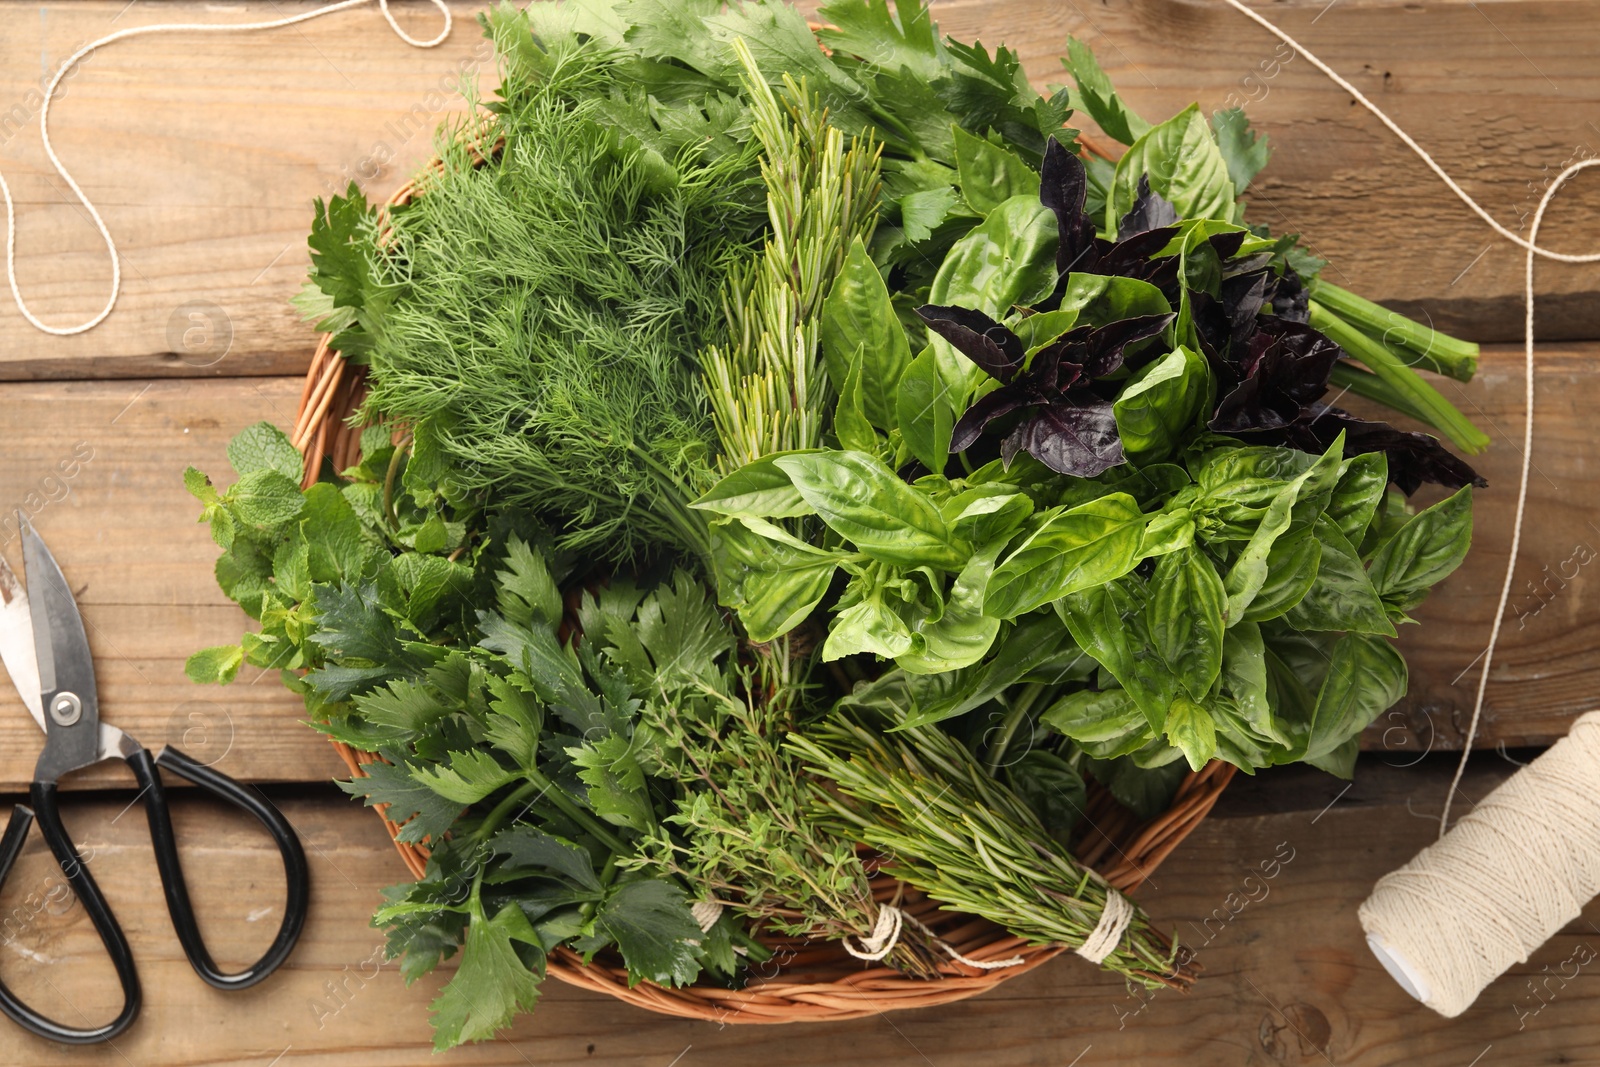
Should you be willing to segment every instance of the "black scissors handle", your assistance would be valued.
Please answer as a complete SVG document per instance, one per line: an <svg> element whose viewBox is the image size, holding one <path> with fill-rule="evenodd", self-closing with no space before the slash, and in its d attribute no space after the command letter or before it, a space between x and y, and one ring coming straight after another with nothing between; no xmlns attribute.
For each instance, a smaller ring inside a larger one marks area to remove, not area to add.
<svg viewBox="0 0 1600 1067"><path fill-rule="evenodd" d="M169 745L154 757L141 746L125 758L143 790L143 801L167 906L176 934L195 972L207 983L221 990L246 989L268 977L290 954L304 926L310 897L306 856L295 832L275 806L224 774L191 758ZM219 970L204 944L190 901L158 767L183 777L214 796L251 814L268 830L283 859L287 891L285 911L275 939L261 958L241 971L227 974Z"/></svg>
<svg viewBox="0 0 1600 1067"><path fill-rule="evenodd" d="M83 905L111 959L123 991L124 1005L113 1021L96 1027L80 1028L62 1024L23 1003L0 981L0 1010L28 1031L47 1039L70 1044L89 1044L108 1040L126 1030L140 1011L142 993L129 945L96 882L72 842L60 818L56 783L35 781L30 788L31 808L16 804L0 842L0 885L5 882L35 820L74 893Z"/></svg>

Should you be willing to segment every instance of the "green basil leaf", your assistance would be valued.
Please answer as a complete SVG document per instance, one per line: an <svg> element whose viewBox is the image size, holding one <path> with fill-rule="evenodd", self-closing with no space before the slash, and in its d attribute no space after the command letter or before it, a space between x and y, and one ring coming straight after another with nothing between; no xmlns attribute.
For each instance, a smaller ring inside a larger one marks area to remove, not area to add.
<svg viewBox="0 0 1600 1067"><path fill-rule="evenodd" d="M937 619L921 626L914 631L910 650L895 657L897 665L911 673L932 674L961 669L979 661L990 650L999 631L1000 620L984 613L984 592L1002 544L996 543L973 555L956 578L941 614Z"/></svg>
<svg viewBox="0 0 1600 1067"><path fill-rule="evenodd" d="M1192 770L1198 771L1217 754L1217 737L1214 723L1208 710L1185 694L1178 694L1169 708L1165 721L1165 735L1169 742L1180 749Z"/></svg>
<svg viewBox="0 0 1600 1067"><path fill-rule="evenodd" d="M1140 177L1148 174L1151 189L1173 204L1182 219L1204 218L1231 221L1235 215L1235 191L1225 161L1197 104L1192 104L1176 116L1147 130L1118 161L1110 193L1105 230L1115 232L1119 218L1134 206Z"/></svg>
<svg viewBox="0 0 1600 1067"><path fill-rule="evenodd" d="M803 550L759 536L739 522L721 522L712 525L712 547L720 604L736 611L753 641L764 642L783 635L810 615L827 592L840 558L836 555Z"/></svg>
<svg viewBox="0 0 1600 1067"><path fill-rule="evenodd" d="M1388 484L1388 462L1384 452L1370 452L1351 457L1341 465L1339 478L1325 511L1353 546L1361 544Z"/></svg>
<svg viewBox="0 0 1600 1067"><path fill-rule="evenodd" d="M994 207L982 223L953 245L936 274L929 293L929 304L954 305L980 310L998 320L1004 318L1013 306L1031 306L1053 292L1057 279L1055 255L1059 240L1056 216L1033 193L1012 197ZM948 344L938 339L935 344Z"/></svg>
<svg viewBox="0 0 1600 1067"><path fill-rule="evenodd" d="M1005 201L1016 196L1038 197L1040 185L1039 174L1006 148L975 136L953 125L954 151L961 191L968 205L980 215L985 215Z"/></svg>
<svg viewBox="0 0 1600 1067"><path fill-rule="evenodd" d="M1472 488L1468 486L1416 515L1385 542L1372 558L1369 574L1376 592L1393 611L1401 615L1422 601L1431 587L1455 570L1463 560L1471 544L1472 518Z"/></svg>
<svg viewBox="0 0 1600 1067"><path fill-rule="evenodd" d="M1282 753L1282 747L1262 737L1242 718L1233 699L1218 692L1207 702L1216 736L1216 757L1234 765L1249 774L1253 774L1256 769L1273 765Z"/></svg>
<svg viewBox="0 0 1600 1067"><path fill-rule="evenodd" d="M1068 283L1059 310L1074 312L1077 323L1101 326L1130 317L1168 314L1173 310L1163 292L1153 284L1137 279L1119 276L1108 276L1074 272L1068 275Z"/></svg>
<svg viewBox="0 0 1600 1067"><path fill-rule="evenodd" d="M1024 493L1004 491L1006 487L998 485L983 485L968 489L951 498L942 508L954 536L976 546L1004 540L1019 530L1035 508L1032 499Z"/></svg>
<svg viewBox="0 0 1600 1067"><path fill-rule="evenodd" d="M1389 642L1369 634L1347 633L1336 643L1317 697L1304 758L1309 761L1330 755L1340 746L1355 737L1382 713L1404 696L1407 688L1407 669L1403 658Z"/></svg>
<svg viewBox="0 0 1600 1067"><path fill-rule="evenodd" d="M825 662L864 652L891 659L909 650L912 644L912 633L900 616L884 604L880 591L872 591L858 603L837 613L831 622L822 655Z"/></svg>
<svg viewBox="0 0 1600 1067"><path fill-rule="evenodd" d="M748 517L776 519L798 517L813 514L813 510L805 501L786 472L776 466L775 461L785 456L811 454L824 450L815 449L769 454L747 464L724 477L689 506L729 517L743 518Z"/></svg>
<svg viewBox="0 0 1600 1067"><path fill-rule="evenodd" d="M1351 737L1325 754L1306 758L1304 762L1328 773L1347 780L1353 778L1356 760L1359 754L1359 737Z"/></svg>
<svg viewBox="0 0 1600 1067"><path fill-rule="evenodd" d="M1174 351L1138 370L1114 401L1113 412L1124 450L1134 462L1168 456L1184 438L1210 391L1210 372L1204 357L1194 350L1181 346Z"/></svg>
<svg viewBox="0 0 1600 1067"><path fill-rule="evenodd" d="M879 439L863 408L862 368L864 357L864 346L858 346L850 361L847 374L838 388L839 397L836 408L833 428L841 448L871 454L879 452Z"/></svg>
<svg viewBox="0 0 1600 1067"><path fill-rule="evenodd" d="M1242 621L1247 610L1266 583L1269 576L1271 551L1280 536L1289 529L1292 510L1299 487L1299 480L1287 484L1275 495L1256 530L1229 570L1224 583L1228 598L1228 619L1230 624Z"/></svg>
<svg viewBox="0 0 1600 1067"><path fill-rule="evenodd" d="M1017 682L1032 678L1054 685L1061 684L1085 667L1092 669L1093 661L1076 649L1060 622L1052 616L1033 616L1012 627L992 658L978 667L931 677L955 680L950 688L935 696L920 701L902 721L890 729L895 731L941 721L967 713L998 697Z"/></svg>
<svg viewBox="0 0 1600 1067"><path fill-rule="evenodd" d="M1149 558L1164 555L1187 548L1194 543L1195 524L1189 510L1180 507L1170 511L1163 511L1149 517L1143 535L1139 553L1140 558Z"/></svg>
<svg viewBox="0 0 1600 1067"><path fill-rule="evenodd" d="M1322 546L1310 528L1277 538L1268 554L1266 566L1267 578L1240 617L1240 622L1262 622L1282 616L1302 600L1316 580L1320 565Z"/></svg>
<svg viewBox="0 0 1600 1067"><path fill-rule="evenodd" d="M1062 336L1076 324L1078 311L1069 308L1015 316L1008 326L1023 344L1026 352L1030 356Z"/></svg>
<svg viewBox="0 0 1600 1067"><path fill-rule="evenodd" d="M1122 579L1066 596L1054 602L1055 610L1067 627L1077 645L1117 679L1139 707L1153 731L1162 731L1167 710L1179 687L1174 673L1155 650L1142 615L1149 597L1144 583L1131 575Z"/></svg>
<svg viewBox="0 0 1600 1067"><path fill-rule="evenodd" d="M1224 635L1223 662L1220 683L1231 699L1231 709L1245 728L1258 739L1288 747L1292 742L1273 718L1270 703L1264 641L1258 624L1245 622L1229 628Z"/></svg>
<svg viewBox="0 0 1600 1067"><path fill-rule="evenodd" d="M1069 594L1104 584L1127 573L1139 562L1145 519L1132 497L1122 493L1114 493L1069 509L1045 513L1037 518L1034 531L993 571L984 600L985 613L1000 618L1014 618Z"/></svg>
<svg viewBox="0 0 1600 1067"><path fill-rule="evenodd" d="M1140 749L1152 739L1149 723L1127 691L1118 687L1101 691L1085 690L1069 694L1059 699L1040 715L1041 722L1074 742L1091 758L1106 760L1129 754Z"/></svg>
<svg viewBox="0 0 1600 1067"><path fill-rule="evenodd" d="M955 570L964 565L971 555L952 539L947 525L928 495L905 484L880 460L866 453L845 451L784 456L774 462L790 476L796 488L827 525L869 557L888 563Z"/></svg>
<svg viewBox="0 0 1600 1067"><path fill-rule="evenodd" d="M915 358L900 379L895 396L897 424L908 449L930 472L941 473L949 461L951 434L957 417L956 406L969 388L966 376L950 359L943 359L931 344ZM957 353L952 359L965 359Z"/></svg>
<svg viewBox="0 0 1600 1067"><path fill-rule="evenodd" d="M1395 630L1361 560L1331 520L1321 519L1314 527L1315 536L1321 541L1321 554L1317 578L1303 598L1284 615L1285 620L1297 629L1312 631L1345 631L1394 636Z"/></svg>
<svg viewBox="0 0 1600 1067"><path fill-rule="evenodd" d="M895 390L912 357L904 329L895 313L887 286L859 236L852 243L833 286L822 306L821 343L830 381L844 383L858 348L863 354L861 378L861 406L867 418L884 433L896 428Z"/></svg>
<svg viewBox="0 0 1600 1067"><path fill-rule="evenodd" d="M1144 610L1144 619L1153 647L1172 672L1179 685L1194 699L1204 699L1220 675L1227 599L1223 584L1209 558L1194 546L1159 558L1150 586L1150 596Z"/></svg>

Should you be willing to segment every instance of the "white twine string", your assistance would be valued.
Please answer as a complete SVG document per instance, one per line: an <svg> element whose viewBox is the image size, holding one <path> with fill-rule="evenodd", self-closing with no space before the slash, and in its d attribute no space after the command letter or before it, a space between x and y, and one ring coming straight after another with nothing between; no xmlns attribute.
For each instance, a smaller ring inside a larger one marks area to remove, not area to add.
<svg viewBox="0 0 1600 1067"><path fill-rule="evenodd" d="M1239 0L1223 1L1294 49L1377 118L1430 168L1436 176L1473 212L1500 236L1527 251L1524 292L1525 314L1525 420L1520 478L1511 544L1501 592L1484 654L1472 713L1461 756L1451 782L1440 817L1440 838L1448 829L1450 811L1480 723L1490 671L1513 581L1521 540L1530 470L1534 423L1534 256L1541 256L1559 262L1577 264L1600 262L1600 252L1583 254L1559 253L1536 244L1542 216L1557 192L1574 173L1600 164L1600 159L1585 159L1562 170L1542 196L1527 240L1501 224L1478 203L1412 137L1359 90L1291 36Z"/></svg>
<svg viewBox="0 0 1600 1067"><path fill-rule="evenodd" d="M80 47L60 66L47 87L40 110L40 125L43 148L52 166L86 210L104 242L112 265L112 280L107 302L97 314L76 326L54 327L43 322L28 309L16 281L15 260L16 225L12 194L4 176L0 173L0 193L4 196L7 222L6 269L13 299L24 318L39 331L56 336L71 336L91 330L109 316L120 294L121 272L117 247L102 217L57 155L49 136L49 111L60 82L84 57L115 41L152 34L181 32L214 33L251 32L285 27L372 2L368 0L345 0L296 15L263 22L235 24L183 23L149 25L116 31ZM444 15L444 25L438 36L426 41L413 38L400 27L389 10L389 0L377 0L381 13L397 36L409 46L432 49L445 41L452 31L452 15L445 0L428 0Z"/></svg>
<svg viewBox="0 0 1600 1067"><path fill-rule="evenodd" d="M1405 866L1382 877L1358 913L1373 946L1396 962L1424 1004L1450 1018L1468 1008L1484 988L1513 964L1520 963L1575 917L1600 888L1600 838L1593 830L1600 821L1600 711L1579 717L1568 736L1490 793L1443 838L1422 851Z"/></svg>
<svg viewBox="0 0 1600 1067"><path fill-rule="evenodd" d="M1100 964L1117 946L1136 913L1134 907L1121 893L1107 886L1105 905L1095 927L1083 944L1074 950L1079 955L1094 964Z"/></svg>
<svg viewBox="0 0 1600 1067"><path fill-rule="evenodd" d="M720 918L724 910L724 904L714 898L694 902L691 906L691 915L697 924L703 932L709 932Z"/></svg>
<svg viewBox="0 0 1600 1067"><path fill-rule="evenodd" d="M859 959L873 961L884 959L895 945L907 923L928 937L931 942L957 962L970 968L986 971L1019 966L1027 961L1020 955L993 961L983 961L970 958L962 954L915 917L890 904L883 904L880 908L872 933L858 939L861 948L855 947L848 936L840 941L848 954Z"/></svg>

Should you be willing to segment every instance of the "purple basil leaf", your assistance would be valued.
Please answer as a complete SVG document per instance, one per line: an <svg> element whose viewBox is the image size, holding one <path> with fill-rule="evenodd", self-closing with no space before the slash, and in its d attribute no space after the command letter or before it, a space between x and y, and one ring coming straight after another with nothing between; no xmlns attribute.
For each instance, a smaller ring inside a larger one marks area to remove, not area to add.
<svg viewBox="0 0 1600 1067"><path fill-rule="evenodd" d="M1223 264L1223 274L1225 278L1241 275L1255 273L1267 269L1271 262L1272 257L1271 253L1264 252L1245 257L1234 257Z"/></svg>
<svg viewBox="0 0 1600 1067"><path fill-rule="evenodd" d="M1094 270L1098 257L1094 223L1084 214L1088 183L1087 174L1081 161L1052 136L1047 142L1041 169L1040 202L1056 215L1060 242L1057 253L1058 271L1063 275L1071 271L1088 272Z"/></svg>
<svg viewBox="0 0 1600 1067"><path fill-rule="evenodd" d="M1093 477L1126 461L1110 400L1094 398L1081 405L1071 400L1063 399L1037 412L1020 423L1002 446L1002 454L1014 456L1017 450L1025 450L1058 473L1081 477Z"/></svg>
<svg viewBox="0 0 1600 1067"><path fill-rule="evenodd" d="M1091 379L1103 377L1117 370L1122 364L1124 350L1131 344L1159 335L1174 319L1176 315L1170 314L1135 316L1110 323L1092 330L1084 342L1085 355L1082 361L1085 377Z"/></svg>
<svg viewBox="0 0 1600 1067"><path fill-rule="evenodd" d="M1119 243L1137 234L1162 228L1174 226L1181 220L1175 206L1150 188L1148 173L1139 178L1136 199L1129 211L1119 221L1117 235Z"/></svg>
<svg viewBox="0 0 1600 1067"><path fill-rule="evenodd" d="M1232 231L1212 235L1207 242L1217 253L1220 261L1225 261L1233 257L1242 245L1244 238L1249 235L1243 231Z"/></svg>
<svg viewBox="0 0 1600 1067"><path fill-rule="evenodd" d="M1226 315L1229 326L1229 340L1231 345L1236 346L1245 341L1255 329L1257 318L1265 302L1266 294L1267 274L1263 272L1226 277L1221 285L1222 309Z"/></svg>
<svg viewBox="0 0 1600 1067"><path fill-rule="evenodd" d="M998 388L977 400L963 415L953 428L950 447L951 453L964 452L976 442L991 421L1020 409L1039 405L1044 402L1018 386Z"/></svg>
<svg viewBox="0 0 1600 1067"><path fill-rule="evenodd" d="M1263 315L1256 320L1258 328L1249 338L1245 354L1229 353L1240 380L1220 399L1209 426L1220 433L1282 428L1296 421L1305 407L1324 395L1332 366L1342 351L1335 343L1308 326Z"/></svg>
<svg viewBox="0 0 1600 1067"><path fill-rule="evenodd" d="M1169 226L1137 233L1121 240L1109 249L1103 252L1095 272L1103 275L1118 276L1138 276L1136 272L1151 269L1150 257L1165 248L1178 233L1178 226ZM1177 256L1161 258L1171 260L1176 264Z"/></svg>
<svg viewBox="0 0 1600 1067"><path fill-rule="evenodd" d="M1309 436L1307 451L1322 451L1330 446L1341 430L1346 434L1344 452L1346 456L1382 451L1387 455L1390 481L1409 497L1425 482L1439 484L1454 490L1469 484L1484 489L1488 483L1471 466L1445 449L1438 440L1428 434L1399 430L1385 423L1362 420L1340 409L1317 404L1309 408L1304 419L1293 428L1295 435ZM1291 438L1288 443L1304 447Z"/></svg>
<svg viewBox="0 0 1600 1067"><path fill-rule="evenodd" d="M1303 323L1308 322L1309 312L1309 295L1299 275L1292 269L1286 269L1283 275L1278 278L1269 298L1274 315L1287 321Z"/></svg>
<svg viewBox="0 0 1600 1067"><path fill-rule="evenodd" d="M923 305L915 310L930 328L992 377L1005 382L1011 381L1022 367L1026 354L1025 346L1009 329L980 311L956 306Z"/></svg>

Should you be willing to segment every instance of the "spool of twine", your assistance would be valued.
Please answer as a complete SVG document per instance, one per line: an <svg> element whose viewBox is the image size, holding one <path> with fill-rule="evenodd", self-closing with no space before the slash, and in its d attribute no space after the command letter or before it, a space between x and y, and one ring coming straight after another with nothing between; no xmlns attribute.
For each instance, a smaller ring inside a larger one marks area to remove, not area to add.
<svg viewBox="0 0 1600 1067"><path fill-rule="evenodd" d="M1600 711L1580 716L1567 736L1496 789L1440 839L1401 868L1381 878L1358 913L1373 953L1408 992L1445 1017L1460 1015L1507 968L1522 961L1580 913L1584 905L1600 891Z"/></svg>

